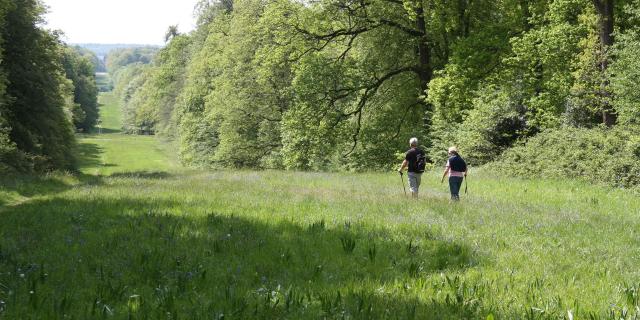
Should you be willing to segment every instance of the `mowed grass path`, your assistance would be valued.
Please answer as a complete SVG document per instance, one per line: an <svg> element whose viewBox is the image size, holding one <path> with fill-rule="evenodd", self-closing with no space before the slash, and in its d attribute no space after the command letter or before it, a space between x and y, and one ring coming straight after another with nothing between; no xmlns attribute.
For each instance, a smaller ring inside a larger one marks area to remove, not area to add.
<svg viewBox="0 0 640 320"><path fill-rule="evenodd" d="M157 138L150 136L142 136L128 135L121 133L122 122L120 108L112 93L100 93L100 105L101 123L94 134L82 135L79 138L80 170L84 173L94 175L109 175L114 173L148 171L165 171L176 167L176 163L168 155L167 149L171 146L159 143Z"/></svg>
<svg viewBox="0 0 640 320"><path fill-rule="evenodd" d="M4 191L19 195L21 200L0 207L0 319L19 319L471 319L632 319L637 316L640 297L640 202L635 194L569 181L536 181L497 177L489 172L471 172L469 192L458 205L449 203L445 185L439 184L439 173L425 173L423 199L414 202L404 197L397 173L354 174L265 171L187 171L176 166L153 137L131 137L117 133L117 108L103 108L103 126L114 131L81 139L85 149L82 174L49 176L1 186Z"/></svg>

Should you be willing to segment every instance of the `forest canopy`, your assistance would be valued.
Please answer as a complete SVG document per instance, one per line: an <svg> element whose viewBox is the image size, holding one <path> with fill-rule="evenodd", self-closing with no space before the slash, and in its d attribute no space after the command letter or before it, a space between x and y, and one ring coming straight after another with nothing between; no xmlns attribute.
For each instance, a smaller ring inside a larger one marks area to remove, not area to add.
<svg viewBox="0 0 640 320"><path fill-rule="evenodd" d="M75 169L74 149L75 145L74 130L90 131L97 121L97 94L94 72L95 66L91 57L79 49L70 47L61 42L58 33L44 30L40 26L44 9L41 3L35 0L0 0L0 172L26 171L71 170Z"/></svg>
<svg viewBox="0 0 640 320"><path fill-rule="evenodd" d="M447 146L456 145L472 166L502 162L501 168L516 168L519 162L531 160L532 172L553 173L555 161L532 161L532 156L546 154L552 160L564 156L553 152L534 152L546 141L562 142L567 136L596 145L611 146L612 137L638 130L640 98L637 81L640 71L640 9L639 0L462 0L458 1L424 0L326 0L303 2L288 0L201 0L196 7L197 26L191 33L180 33L177 26L167 27L165 47L140 47L111 50L104 65L114 82L114 92L122 104L125 133L155 134L174 142L184 165L211 168L265 168L307 170L378 170L391 168L406 150L408 138L416 136L434 164L444 161ZM57 34L39 28L43 10L40 2L1 0L0 162L6 167L41 170L73 168L73 131L90 132L97 121L96 56L61 43ZM640 168L639 156L606 156L596 150L579 156L595 167L605 157L631 172ZM633 145L624 145L623 150L635 150ZM615 184L634 184L618 179ZM560 171L571 174L571 166ZM576 146L566 141L566 148Z"/></svg>
<svg viewBox="0 0 640 320"><path fill-rule="evenodd" d="M168 28L167 43L149 65L131 65L118 94L125 103L126 131L133 133L156 133L178 142L182 161L191 166L274 168L325 170L330 169L365 170L389 168L406 148L409 137L418 137L434 162L441 162L446 155L446 147L456 144L472 164L479 165L501 159L503 152L539 134L572 128L631 126L639 122L637 79L640 66L636 58L640 46L638 1L586 0L464 0L458 1L422 0L325 0L306 2L287 0L230 0L222 1L201 1L197 8L198 28L189 34L180 34L176 28Z"/></svg>

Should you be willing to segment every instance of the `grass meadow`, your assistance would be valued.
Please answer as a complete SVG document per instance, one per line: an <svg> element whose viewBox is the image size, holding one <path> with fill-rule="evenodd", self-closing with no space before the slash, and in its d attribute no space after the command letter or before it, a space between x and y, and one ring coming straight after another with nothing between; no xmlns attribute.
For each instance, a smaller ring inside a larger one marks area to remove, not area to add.
<svg viewBox="0 0 640 320"><path fill-rule="evenodd" d="M100 97L101 109L101 124L94 134L79 135L79 168L82 173L92 175L110 175L115 173L145 171L160 171L164 172L178 167L176 156L169 157L171 146L165 143L160 142L153 136L145 136L129 135L121 133L121 116L117 102L111 93L102 93Z"/></svg>
<svg viewBox="0 0 640 320"><path fill-rule="evenodd" d="M113 89L113 85L110 77L108 73L104 73L100 72L101 73L96 73L96 82L99 92L108 92L112 90Z"/></svg>
<svg viewBox="0 0 640 320"><path fill-rule="evenodd" d="M80 136L81 173L55 174L39 177L0 178L0 312L0 319L639 319L640 313L640 202L636 194L570 180L526 180L497 176L484 170L471 170L468 193L460 203L449 203L446 185L439 184L439 172L424 173L421 200L415 201L405 198L397 173L323 173L264 171L210 171L181 169L169 154L170 149L152 137L135 137L119 134L118 108L108 93L102 95L103 134Z"/></svg>

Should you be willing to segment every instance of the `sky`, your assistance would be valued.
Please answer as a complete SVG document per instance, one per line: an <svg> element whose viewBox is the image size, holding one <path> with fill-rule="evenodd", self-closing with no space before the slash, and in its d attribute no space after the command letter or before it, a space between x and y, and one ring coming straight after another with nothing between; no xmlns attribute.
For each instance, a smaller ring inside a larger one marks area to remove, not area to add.
<svg viewBox="0 0 640 320"><path fill-rule="evenodd" d="M192 30L196 21L193 15L194 7L198 0L43 0L49 11L45 16L46 28L62 30L66 36L62 39L68 43L134 44L149 44L160 45L164 43L164 36L169 26L177 24L180 32L184 33Z"/></svg>

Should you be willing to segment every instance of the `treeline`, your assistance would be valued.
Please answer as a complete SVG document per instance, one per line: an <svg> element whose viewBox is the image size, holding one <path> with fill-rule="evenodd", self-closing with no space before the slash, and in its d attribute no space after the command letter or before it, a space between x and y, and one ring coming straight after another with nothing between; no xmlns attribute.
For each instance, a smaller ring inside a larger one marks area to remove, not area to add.
<svg viewBox="0 0 640 320"><path fill-rule="evenodd" d="M74 150L75 144L74 131L90 131L96 123L98 116L97 92L94 75L93 56L85 51L64 45L59 39L58 35L40 28L44 7L38 0L0 0L0 173L14 171L46 171L56 169L71 170L75 168Z"/></svg>
<svg viewBox="0 0 640 320"><path fill-rule="evenodd" d="M147 98L138 95L135 102L130 101L142 85L141 81L145 81L144 75L146 75L151 63L159 49L156 47L129 47L131 48L116 49L111 51L107 56L106 61L107 69L115 84L114 91L115 95L120 97L121 103L123 107L123 120L124 125L123 129L126 133L141 134L150 134L154 133L154 129L140 117L139 122L132 118L132 109L131 107L133 103L140 103L140 100Z"/></svg>
<svg viewBox="0 0 640 320"><path fill-rule="evenodd" d="M472 164L478 165L501 159L503 152L539 134L572 128L629 127L640 121L638 88L640 36L640 0L468 0L452 1L430 0L387 0L353 1L349 0L291 1L226 0L199 2L197 30L189 34L179 34L174 27L167 32L168 43L148 66L133 66L117 85L127 113L125 126L128 132L156 133L178 141L181 159L188 165L306 169L383 169L395 162L412 135L418 137L434 162L442 161L448 146L456 143Z"/></svg>

